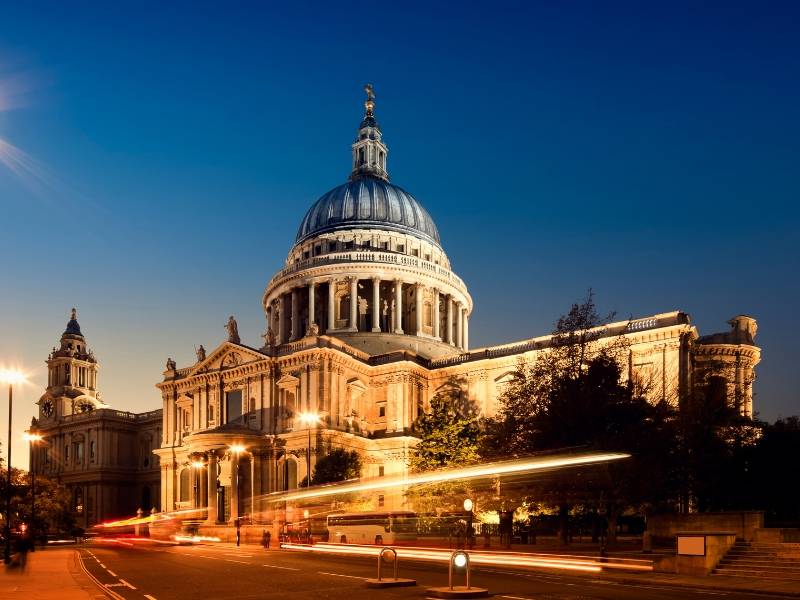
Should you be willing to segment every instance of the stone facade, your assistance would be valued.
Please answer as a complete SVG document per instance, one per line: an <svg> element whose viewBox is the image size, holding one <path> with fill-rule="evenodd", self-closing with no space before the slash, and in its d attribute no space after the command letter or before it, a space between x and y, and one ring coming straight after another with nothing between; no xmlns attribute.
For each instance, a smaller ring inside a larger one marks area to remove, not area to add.
<svg viewBox="0 0 800 600"><path fill-rule="evenodd" d="M116 410L104 403L98 390L99 365L82 334L73 308L71 318L57 348L48 357L48 388L38 401L39 416L32 421L31 430L44 438L31 446L30 465L37 475L45 475L65 484L70 491L72 511L78 526L87 527L108 520L133 514L140 507L145 510L160 509L160 479L158 459L153 453L161 442L162 410L138 414Z"/></svg>
<svg viewBox="0 0 800 600"><path fill-rule="evenodd" d="M495 413L499 397L521 360L531 361L550 344L550 335L476 350L469 350L469 322L474 305L464 282L453 271L430 215L408 192L388 182L387 150L374 115L374 96L370 87L362 121L353 148L353 169L349 181L325 194L306 213L284 267L268 282L262 301L266 319L265 345L257 349L241 344L234 320L228 340L183 369L170 362L158 387L163 397L163 439L157 453L161 460L163 510L198 509L209 524L231 522L241 515L260 515L259 498L268 493L295 488L307 474L308 428L298 417L313 412L320 420L311 430L310 466L332 446L358 450L363 458L363 478L405 473L409 451L415 443L411 425L436 394L467 396L485 416ZM761 351L754 345L755 321L744 315L731 320L732 332L700 338L687 313L677 311L609 324L595 332L599 344L624 340L627 354L626 374L654 401L677 402L698 386L715 385L744 415L752 415L752 382Z"/></svg>

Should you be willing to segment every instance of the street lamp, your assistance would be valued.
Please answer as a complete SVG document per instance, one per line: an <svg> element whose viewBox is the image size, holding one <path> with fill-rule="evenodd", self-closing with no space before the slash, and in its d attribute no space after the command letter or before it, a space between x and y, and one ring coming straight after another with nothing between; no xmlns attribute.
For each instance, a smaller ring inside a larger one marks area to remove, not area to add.
<svg viewBox="0 0 800 600"><path fill-rule="evenodd" d="M306 459L307 465L307 487L310 487L311 481L311 431L312 425L320 424L320 415L315 412L301 412L298 416L301 423L307 427L308 436L307 455Z"/></svg>
<svg viewBox="0 0 800 600"><path fill-rule="evenodd" d="M202 476L202 470L205 466L205 463L199 460L193 460L190 464L194 472L194 508L199 509L201 504L200 499L200 480Z"/></svg>
<svg viewBox="0 0 800 600"><path fill-rule="evenodd" d="M31 546L31 551L35 551L36 538L35 535L36 530L35 511L35 466L36 462L32 450L33 445L43 440L42 434L27 432L22 437L29 442L29 455L31 459L30 467L31 481L31 521L30 532L33 539L33 542Z"/></svg>
<svg viewBox="0 0 800 600"><path fill-rule="evenodd" d="M5 541L4 560L5 564L10 564L11 560L11 499L12 495L11 482L11 439L12 417L13 395L13 385L21 383L25 380L24 374L19 371L13 370L0 370L0 381L8 384L8 435L7 458L7 483L5 537Z"/></svg>
<svg viewBox="0 0 800 600"><path fill-rule="evenodd" d="M474 503L470 498L466 498L463 502L463 508L468 514L466 537L466 543L470 550L472 549L473 545L473 513Z"/></svg>
<svg viewBox="0 0 800 600"><path fill-rule="evenodd" d="M236 494L236 512L237 516L235 520L236 536L236 545L240 546L240 526L239 503L239 456L246 451L246 447L240 444L234 444L228 447L230 451L237 456L236 465L236 471L234 475L234 482Z"/></svg>

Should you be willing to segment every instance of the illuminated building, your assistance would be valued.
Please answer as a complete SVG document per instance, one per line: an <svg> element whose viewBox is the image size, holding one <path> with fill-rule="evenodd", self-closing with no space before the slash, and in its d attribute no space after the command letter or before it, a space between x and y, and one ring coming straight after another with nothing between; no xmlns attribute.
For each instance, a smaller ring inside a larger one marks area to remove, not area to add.
<svg viewBox="0 0 800 600"><path fill-rule="evenodd" d="M205 508L208 522L228 521L253 510L253 498L271 491L296 488L306 475L307 428L298 421L299 413L319 413L320 423L313 428L312 464L331 446L358 450L363 458L365 478L402 474L415 439L410 427L435 394L467 395L484 415L492 413L520 358L530 360L549 344L549 335L493 347L469 349L469 325L474 306L465 283L453 270L432 217L410 193L388 180L388 151L374 113L374 96L369 86L365 112L352 147L352 170L348 181L324 194L304 215L284 267L268 282L262 300L266 321L265 345L255 348L241 343L234 319L229 322L229 339L190 366L169 365L160 384L164 410L163 441L158 453L162 463L162 504L165 509ZM752 382L761 351L754 344L755 320L742 315L731 320L732 332L701 338L685 313L676 311L610 324L598 332L599 343L624 336L628 346L626 375L646 386L650 399L676 402L696 385L712 385L745 415L752 415ZM244 446L245 452L230 453L233 444Z"/></svg>
<svg viewBox="0 0 800 600"><path fill-rule="evenodd" d="M160 444L162 417L161 409L139 414L117 410L104 403L98 388L99 363L88 346L74 308L58 348L54 348L48 358L48 387L38 402L40 415L32 422L31 430L42 434L43 440L31 446L30 464L37 474L54 478L69 489L71 507L78 526L86 527L99 522L132 514L140 507L159 509L160 491L159 460L152 452Z"/></svg>

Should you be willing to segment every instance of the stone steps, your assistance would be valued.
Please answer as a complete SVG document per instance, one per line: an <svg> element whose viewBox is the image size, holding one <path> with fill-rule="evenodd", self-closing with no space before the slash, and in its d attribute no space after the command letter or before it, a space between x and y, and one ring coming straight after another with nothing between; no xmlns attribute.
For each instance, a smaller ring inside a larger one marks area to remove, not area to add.
<svg viewBox="0 0 800 600"><path fill-rule="evenodd" d="M790 581L800 581L800 544L791 543L787 544L779 543L752 543L739 542L729 550L714 570L712 574L731 576Z"/></svg>

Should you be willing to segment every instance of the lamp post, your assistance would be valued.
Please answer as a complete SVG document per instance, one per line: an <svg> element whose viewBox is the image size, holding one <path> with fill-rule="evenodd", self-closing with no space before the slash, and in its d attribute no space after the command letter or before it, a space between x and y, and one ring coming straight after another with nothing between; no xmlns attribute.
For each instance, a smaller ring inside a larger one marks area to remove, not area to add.
<svg viewBox="0 0 800 600"><path fill-rule="evenodd" d="M469 548L471 550L473 546L472 539L473 541L473 510L474 506L473 502L470 498L466 498L463 503L463 508L468 514L467 526L466 535L466 544Z"/></svg>
<svg viewBox="0 0 800 600"><path fill-rule="evenodd" d="M245 445L235 444L229 447L230 451L236 456L236 469L235 469L233 485L235 486L236 497L235 501L236 515L235 521L236 535L236 545L240 546L240 519L239 510L240 506L239 497L239 456L246 451Z"/></svg>
<svg viewBox="0 0 800 600"><path fill-rule="evenodd" d="M31 518L30 531L33 542L31 546L31 551L35 551L36 537L36 525L35 502L35 486L36 462L32 450L33 446L38 442L43 441L43 436L36 433L26 432L23 437L28 441L30 450L29 453L31 460L30 466L31 482Z"/></svg>
<svg viewBox="0 0 800 600"><path fill-rule="evenodd" d="M310 487L311 481L311 430L312 426L318 424L320 421L320 414L313 412L301 412L299 415L300 422L307 426L308 439L306 460L307 464L307 487Z"/></svg>
<svg viewBox="0 0 800 600"><path fill-rule="evenodd" d="M11 441L13 394L13 384L24 382L24 376L21 372L12 370L4 370L0 372L0 381L8 384L8 435L7 458L7 479L5 541L4 560L5 564L10 564L11 560L11 499L12 495L11 482Z"/></svg>

